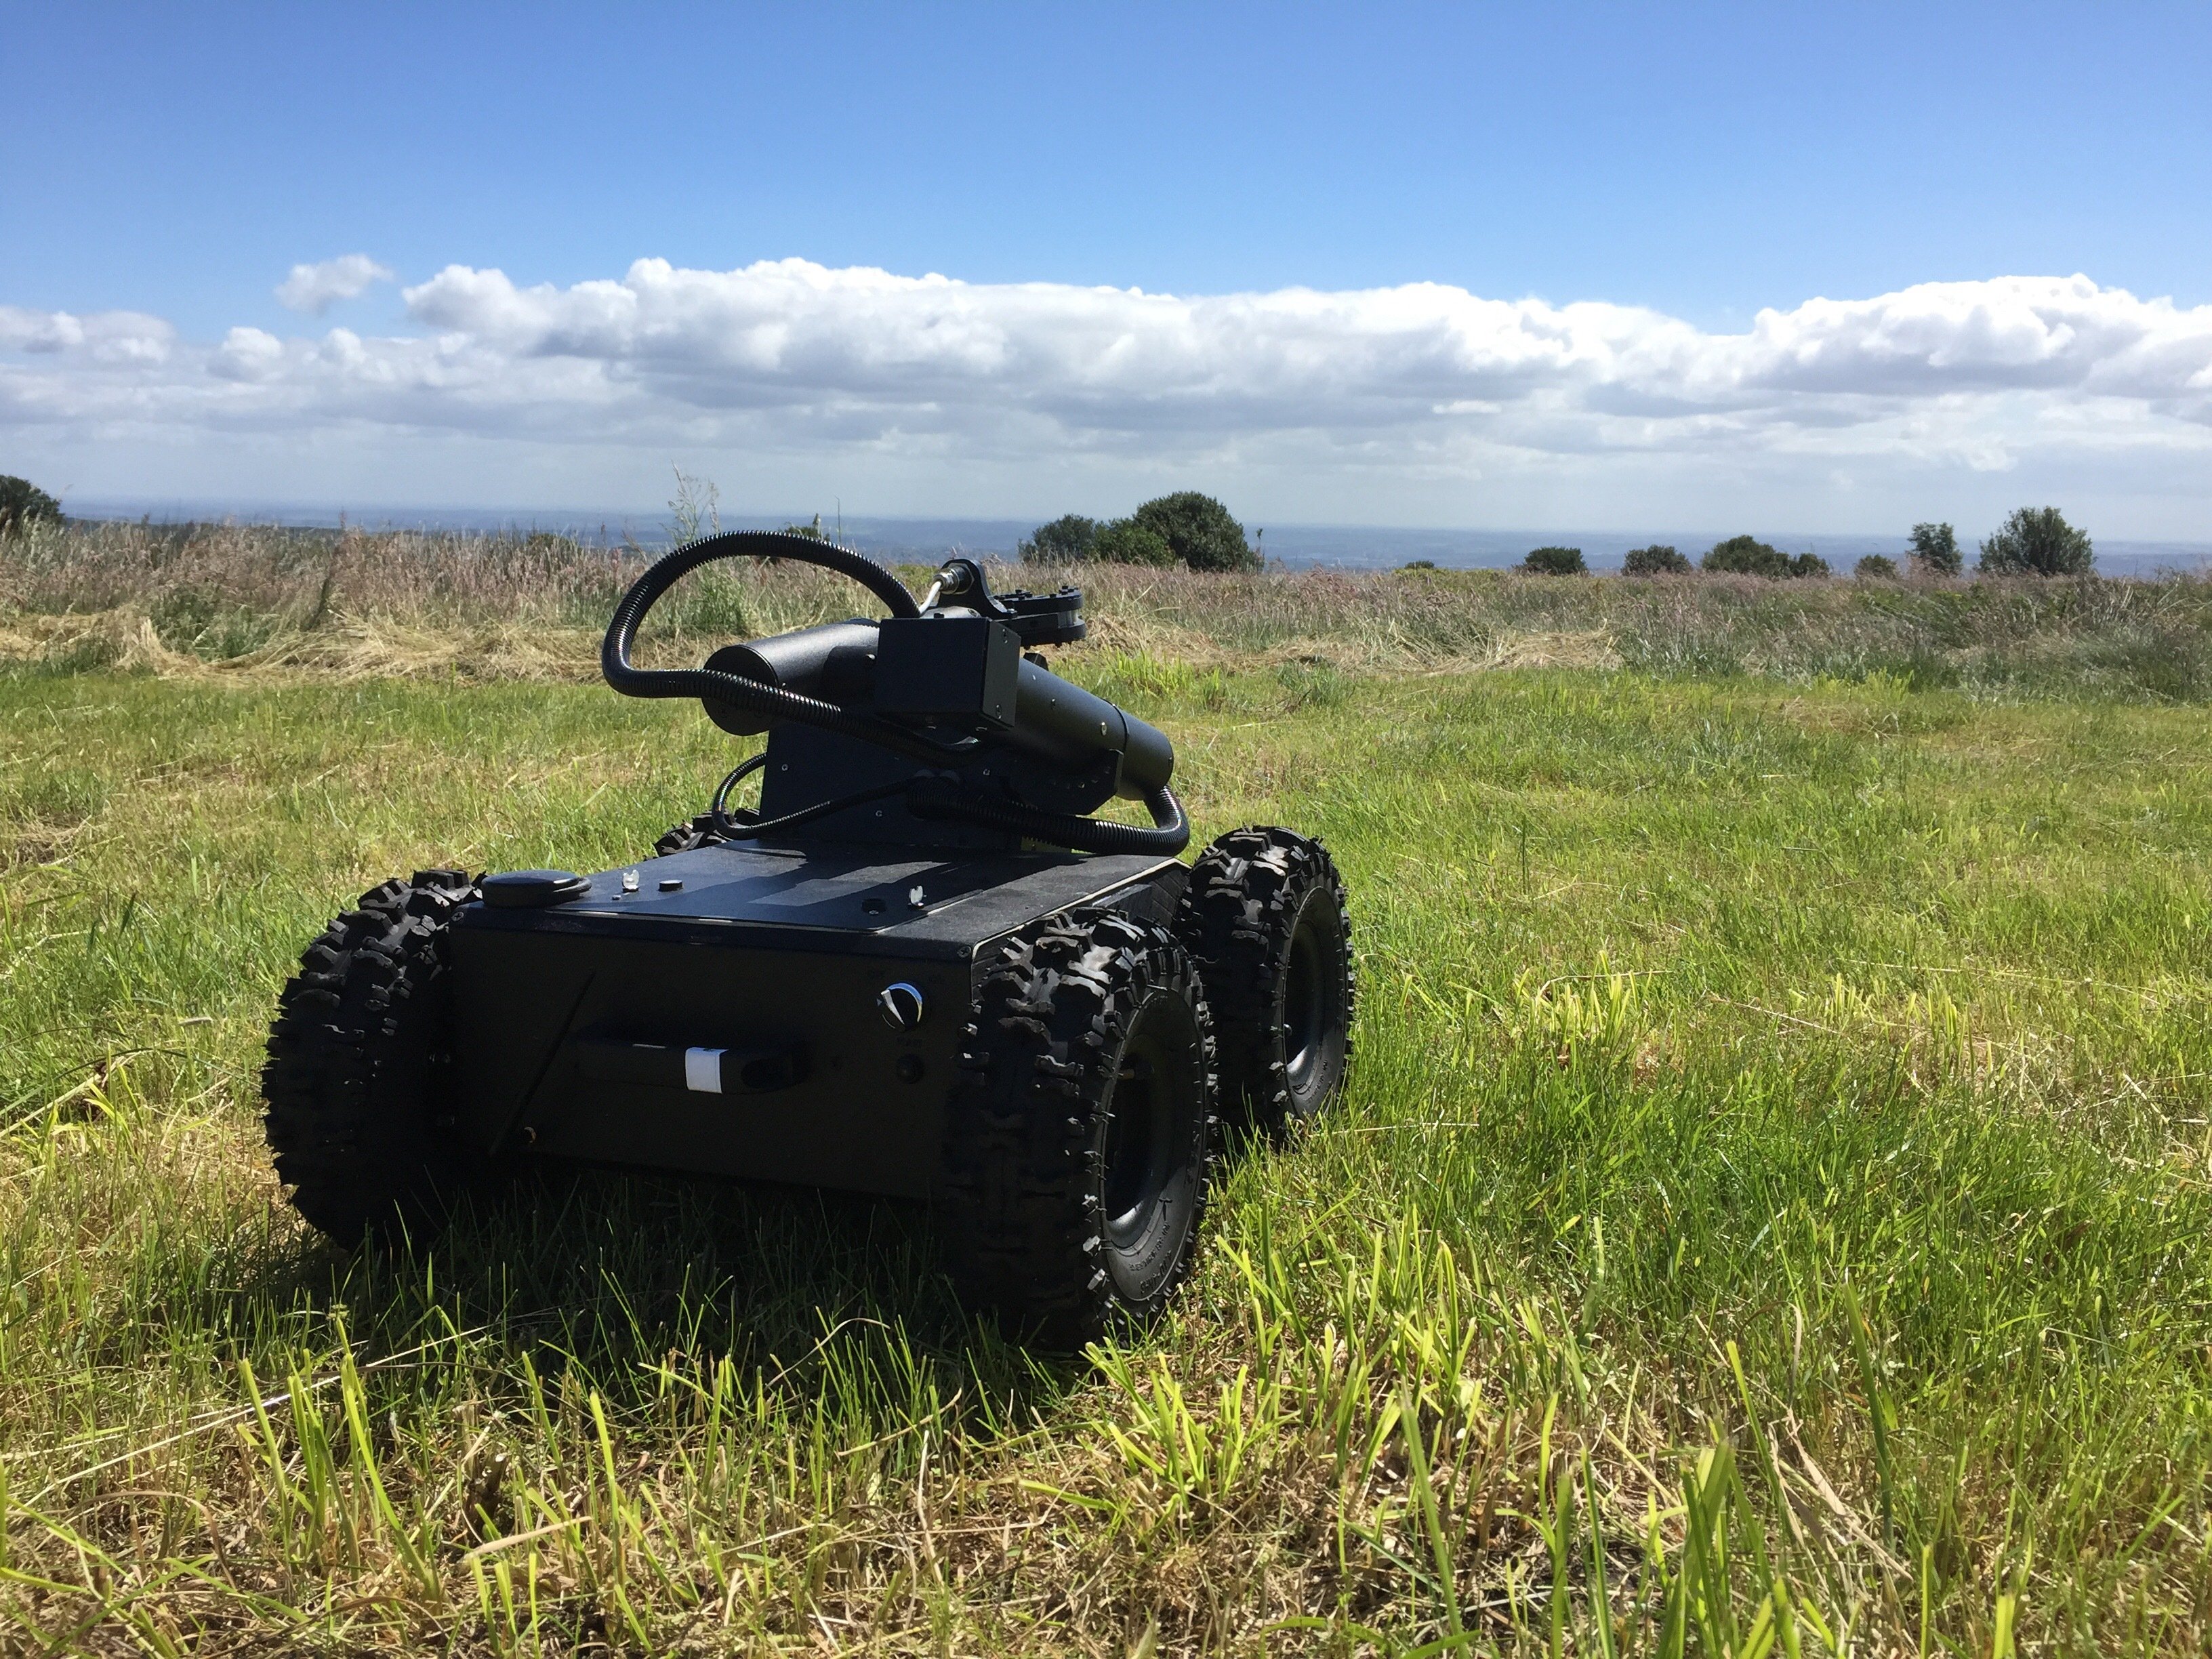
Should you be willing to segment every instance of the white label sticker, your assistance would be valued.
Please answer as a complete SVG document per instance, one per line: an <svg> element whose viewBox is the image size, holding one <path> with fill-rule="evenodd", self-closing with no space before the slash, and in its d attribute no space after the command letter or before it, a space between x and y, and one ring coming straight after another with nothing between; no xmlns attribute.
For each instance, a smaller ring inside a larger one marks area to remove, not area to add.
<svg viewBox="0 0 2212 1659"><path fill-rule="evenodd" d="M687 1089L691 1091L719 1094L722 1092L721 1060L725 1049L692 1047L685 1050L685 1079Z"/></svg>

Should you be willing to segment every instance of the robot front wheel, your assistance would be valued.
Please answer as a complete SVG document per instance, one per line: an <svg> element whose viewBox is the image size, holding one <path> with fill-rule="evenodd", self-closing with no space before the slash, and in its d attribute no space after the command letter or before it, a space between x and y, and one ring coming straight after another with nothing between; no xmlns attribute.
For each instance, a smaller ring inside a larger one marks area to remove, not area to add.
<svg viewBox="0 0 2212 1659"><path fill-rule="evenodd" d="M1195 861L1170 929L1102 909L1054 918L1003 946L973 1012L949 1126L938 1213L963 1299L1052 1346L1069 1346L1140 1324L1162 1309L1188 1273L1221 1147L1221 1117L1273 1133L1314 1117L1341 1091L1350 1059L1356 989L1345 887L1324 844L1282 828L1254 827L1222 836Z"/></svg>
<svg viewBox="0 0 2212 1659"><path fill-rule="evenodd" d="M266 1139L294 1206L316 1229L348 1245L372 1229L396 1229L419 1237L440 1231L453 1200L491 1176L490 1165L450 1133L450 988L445 934L452 915L478 896L474 881L462 870L431 870L373 889L309 945L279 1000L262 1075Z"/></svg>
<svg viewBox="0 0 2212 1659"><path fill-rule="evenodd" d="M1194 966L1172 932L1108 909L1085 909L1051 918L999 947L964 1032L959 1078L949 1104L944 1159L934 1208L955 1282L969 1308L995 1313L1012 1332L1047 1346L1068 1347L1143 1323L1165 1306L1190 1270L1219 1149L1212 1022Z"/></svg>

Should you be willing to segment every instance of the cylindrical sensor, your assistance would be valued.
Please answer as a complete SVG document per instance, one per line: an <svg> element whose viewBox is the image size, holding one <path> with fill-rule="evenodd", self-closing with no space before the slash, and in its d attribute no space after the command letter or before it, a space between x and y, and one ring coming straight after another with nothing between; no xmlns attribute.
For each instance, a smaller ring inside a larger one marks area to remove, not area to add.
<svg viewBox="0 0 2212 1659"><path fill-rule="evenodd" d="M1170 782L1175 765L1171 743L1162 732L1113 704L1024 659L1018 671L1015 725L1007 738L1017 745L1075 769L1091 763L1103 751L1119 755L1115 792L1124 799L1141 799Z"/></svg>
<svg viewBox="0 0 2212 1659"><path fill-rule="evenodd" d="M831 660L844 652L847 662L872 656L877 648L878 626L873 622L850 620L820 625L718 649L707 659L706 668L811 696L835 698L837 688L824 683L838 678L839 664ZM708 697L702 701L708 715L721 728L736 735L754 735L769 730L769 718Z"/></svg>

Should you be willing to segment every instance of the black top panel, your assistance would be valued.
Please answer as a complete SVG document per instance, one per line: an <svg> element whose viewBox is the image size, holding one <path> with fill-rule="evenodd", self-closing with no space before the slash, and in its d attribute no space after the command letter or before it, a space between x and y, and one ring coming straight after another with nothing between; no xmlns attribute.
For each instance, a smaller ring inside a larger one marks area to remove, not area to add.
<svg viewBox="0 0 2212 1659"><path fill-rule="evenodd" d="M1097 898L1176 863L1148 855L1083 855L1064 853L988 853L884 857L882 848L817 843L805 847L725 845L672 854L592 875L586 895L548 910L501 910L471 906L460 925L660 937L684 942L823 949L839 934L868 954L967 957L977 945L1044 915Z"/></svg>

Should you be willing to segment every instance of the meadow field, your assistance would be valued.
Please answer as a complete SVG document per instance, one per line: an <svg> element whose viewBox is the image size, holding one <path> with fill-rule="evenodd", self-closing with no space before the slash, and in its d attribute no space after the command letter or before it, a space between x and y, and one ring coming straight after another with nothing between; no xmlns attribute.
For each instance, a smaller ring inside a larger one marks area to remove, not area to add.
<svg viewBox="0 0 2212 1659"><path fill-rule="evenodd" d="M142 528L59 538L0 556L0 1651L37 1653L1706 1654L2202 1654L2212 1626L2212 584L1944 584L1085 572L1096 633L1064 668L1170 732L1196 834L1278 821L1325 836L1351 885L1362 989L1354 1071L1340 1108L1293 1140L1239 1149L1189 1293L1141 1340L1048 1364L961 1317L934 1270L925 1212L813 1194L545 1169L414 1249L345 1254L304 1230L262 1151L255 1075L272 1000L303 943L365 887L422 866L601 867L641 857L739 754L693 707L625 702L591 681L599 623L638 562L586 549ZM657 647L669 659L853 603L787 570L702 585Z"/></svg>

